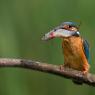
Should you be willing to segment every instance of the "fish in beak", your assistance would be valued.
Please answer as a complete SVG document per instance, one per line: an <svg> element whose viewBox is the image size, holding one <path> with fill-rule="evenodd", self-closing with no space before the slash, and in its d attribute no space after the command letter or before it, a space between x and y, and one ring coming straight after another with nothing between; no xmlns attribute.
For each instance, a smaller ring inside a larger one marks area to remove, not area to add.
<svg viewBox="0 0 95 95"><path fill-rule="evenodd" d="M62 29L58 28L60 29L55 29L45 34L42 38L42 40L46 40L44 41L52 39L56 37L63 38L70 37L75 35L79 35L79 32L77 31L71 31L63 29Z"/></svg>

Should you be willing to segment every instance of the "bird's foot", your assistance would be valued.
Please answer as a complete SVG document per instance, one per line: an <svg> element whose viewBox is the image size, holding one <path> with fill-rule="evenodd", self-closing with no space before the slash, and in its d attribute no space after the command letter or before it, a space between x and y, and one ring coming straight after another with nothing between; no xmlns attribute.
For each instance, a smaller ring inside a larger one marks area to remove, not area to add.
<svg viewBox="0 0 95 95"><path fill-rule="evenodd" d="M70 70L70 67L66 64L62 65L61 66L60 64L59 69L63 71L64 70Z"/></svg>
<svg viewBox="0 0 95 95"><path fill-rule="evenodd" d="M59 68L61 70L63 70L64 69L64 65L60 65Z"/></svg>
<svg viewBox="0 0 95 95"><path fill-rule="evenodd" d="M86 76L88 73L90 68L89 64L84 64L82 73L84 73L82 74Z"/></svg>
<svg viewBox="0 0 95 95"><path fill-rule="evenodd" d="M90 69L86 68L85 69L84 68L82 72L85 77L88 73L90 71L88 70Z"/></svg>
<svg viewBox="0 0 95 95"><path fill-rule="evenodd" d="M83 71L83 73L82 71L83 75L87 75L88 71Z"/></svg>

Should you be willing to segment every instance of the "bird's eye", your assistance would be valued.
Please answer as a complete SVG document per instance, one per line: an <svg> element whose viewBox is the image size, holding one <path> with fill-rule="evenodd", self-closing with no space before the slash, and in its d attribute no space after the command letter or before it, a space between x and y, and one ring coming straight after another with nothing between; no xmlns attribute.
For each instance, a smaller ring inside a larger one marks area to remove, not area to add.
<svg viewBox="0 0 95 95"><path fill-rule="evenodd" d="M70 28L73 26L69 25L69 29Z"/></svg>
<svg viewBox="0 0 95 95"><path fill-rule="evenodd" d="M54 29L55 32L57 29Z"/></svg>

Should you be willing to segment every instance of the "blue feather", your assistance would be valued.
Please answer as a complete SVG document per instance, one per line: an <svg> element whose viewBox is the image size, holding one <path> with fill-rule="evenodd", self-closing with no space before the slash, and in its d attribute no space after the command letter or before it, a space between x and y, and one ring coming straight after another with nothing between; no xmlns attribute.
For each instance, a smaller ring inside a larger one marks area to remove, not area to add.
<svg viewBox="0 0 95 95"><path fill-rule="evenodd" d="M63 22L62 25L66 25L64 24L76 27L80 26L75 22Z"/></svg>
<svg viewBox="0 0 95 95"><path fill-rule="evenodd" d="M89 45L87 41L88 40L83 40L83 46L85 55L89 63Z"/></svg>

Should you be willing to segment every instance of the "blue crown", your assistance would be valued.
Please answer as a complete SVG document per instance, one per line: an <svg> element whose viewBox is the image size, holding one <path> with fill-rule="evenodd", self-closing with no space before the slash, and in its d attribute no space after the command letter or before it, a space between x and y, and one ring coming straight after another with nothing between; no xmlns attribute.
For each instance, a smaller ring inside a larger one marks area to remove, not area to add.
<svg viewBox="0 0 95 95"><path fill-rule="evenodd" d="M68 25L76 27L78 27L78 24L74 22L63 22L62 25Z"/></svg>

